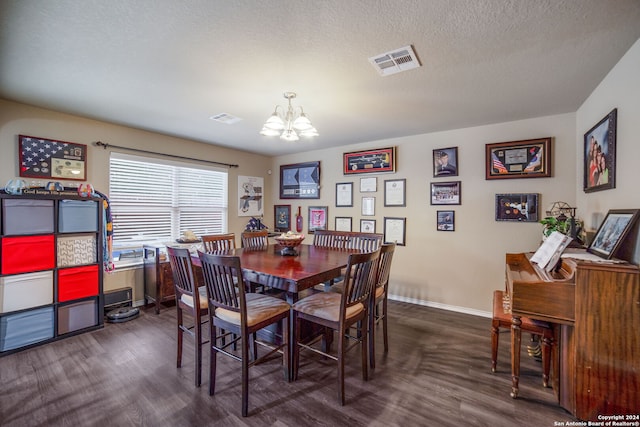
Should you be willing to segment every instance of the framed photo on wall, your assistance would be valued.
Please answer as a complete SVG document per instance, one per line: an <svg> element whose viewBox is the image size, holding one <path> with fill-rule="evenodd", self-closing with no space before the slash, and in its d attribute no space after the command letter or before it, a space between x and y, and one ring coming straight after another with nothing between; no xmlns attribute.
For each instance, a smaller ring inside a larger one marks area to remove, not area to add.
<svg viewBox="0 0 640 427"><path fill-rule="evenodd" d="M538 193L516 193L514 194L495 194L495 220L498 221L537 222L539 220Z"/></svg>
<svg viewBox="0 0 640 427"><path fill-rule="evenodd" d="M352 230L352 217L335 217L335 230L338 231L344 231L351 232Z"/></svg>
<svg viewBox="0 0 640 427"><path fill-rule="evenodd" d="M395 147L376 149L353 152L343 153L343 171L344 175L373 173L390 172L395 172Z"/></svg>
<svg viewBox="0 0 640 427"><path fill-rule="evenodd" d="M437 231L455 231L455 211L451 210L437 210Z"/></svg>
<svg viewBox="0 0 640 427"><path fill-rule="evenodd" d="M545 177L551 177L551 137L519 141L486 144L486 159L485 168L487 180L498 179L530 178Z"/></svg>
<svg viewBox="0 0 640 427"><path fill-rule="evenodd" d="M280 166L280 199L320 199L320 161L283 165Z"/></svg>
<svg viewBox="0 0 640 427"><path fill-rule="evenodd" d="M43 179L86 181L87 171L87 145L24 135L19 135L19 144L18 148L19 160L19 176L28 178Z"/></svg>
<svg viewBox="0 0 640 427"><path fill-rule="evenodd" d="M584 161L583 188L586 193L593 192L615 188L616 158L616 145L617 109L614 109L584 135Z"/></svg>
<svg viewBox="0 0 640 427"><path fill-rule="evenodd" d="M458 151L456 146L451 148L446 148L433 150L433 177L441 177L458 176Z"/></svg>
<svg viewBox="0 0 640 427"><path fill-rule="evenodd" d="M351 182L336 183L336 207L353 207L353 183Z"/></svg>
<svg viewBox="0 0 640 427"><path fill-rule="evenodd" d="M402 217L384 217L384 243L395 243L399 246L405 246L406 230L406 218Z"/></svg>
<svg viewBox="0 0 640 427"><path fill-rule="evenodd" d="M274 230L278 232L286 232L291 230L291 205L274 205Z"/></svg>
<svg viewBox="0 0 640 427"><path fill-rule="evenodd" d="M453 181L451 182L435 182L431 183L431 205L461 205L461 181Z"/></svg>
<svg viewBox="0 0 640 427"><path fill-rule="evenodd" d="M402 207L406 207L406 179L397 179L393 180L384 180L384 207L390 207L395 206Z"/></svg>
<svg viewBox="0 0 640 427"><path fill-rule="evenodd" d="M311 234L316 230L322 230L327 229L328 213L328 206L310 206L308 209L308 230Z"/></svg>
<svg viewBox="0 0 640 427"><path fill-rule="evenodd" d="M624 239L631 229L638 217L639 210L635 209L630 209L626 210L610 210L607 214L604 220L598 229L592 241L587 249L587 251L605 259L611 259L620 246Z"/></svg>
<svg viewBox="0 0 640 427"><path fill-rule="evenodd" d="M371 233L375 233L376 227L376 220L362 219L360 221L360 232Z"/></svg>

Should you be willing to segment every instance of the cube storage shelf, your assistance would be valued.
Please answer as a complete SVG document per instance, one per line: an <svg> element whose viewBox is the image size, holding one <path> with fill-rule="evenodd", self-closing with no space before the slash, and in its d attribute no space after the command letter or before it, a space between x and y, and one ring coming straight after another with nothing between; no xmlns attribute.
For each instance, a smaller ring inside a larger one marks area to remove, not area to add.
<svg viewBox="0 0 640 427"><path fill-rule="evenodd" d="M13 353L30 347L103 327L104 301L101 264L103 247L101 198L83 198L75 195L57 194L13 196L0 192L0 356Z"/></svg>

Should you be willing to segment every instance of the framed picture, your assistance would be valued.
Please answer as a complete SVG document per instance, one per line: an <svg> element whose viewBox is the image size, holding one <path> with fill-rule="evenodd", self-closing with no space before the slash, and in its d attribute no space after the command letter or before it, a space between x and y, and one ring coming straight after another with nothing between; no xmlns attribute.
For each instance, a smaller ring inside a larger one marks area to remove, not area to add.
<svg viewBox="0 0 640 427"><path fill-rule="evenodd" d="M351 232L352 230L352 218L350 217L335 217L335 230L338 231L344 231Z"/></svg>
<svg viewBox="0 0 640 427"><path fill-rule="evenodd" d="M280 166L280 199L320 199L320 161L315 162L311 162L283 165Z"/></svg>
<svg viewBox="0 0 640 427"><path fill-rule="evenodd" d="M360 221L360 232L371 233L375 233L376 227L376 220L362 219Z"/></svg>
<svg viewBox="0 0 640 427"><path fill-rule="evenodd" d="M251 217L263 216L263 195L264 181L262 177L238 176L238 216L253 216Z"/></svg>
<svg viewBox="0 0 640 427"><path fill-rule="evenodd" d="M461 181L453 181L451 182L435 182L431 183L431 205L461 205Z"/></svg>
<svg viewBox="0 0 640 427"><path fill-rule="evenodd" d="M18 149L19 159L19 176L38 179L47 179L81 181L86 181L87 171L87 145L23 135L19 135L19 145Z"/></svg>
<svg viewBox="0 0 640 427"><path fill-rule="evenodd" d="M395 147L378 149L344 153L343 158L343 171L344 175L388 172L395 172Z"/></svg>
<svg viewBox="0 0 640 427"><path fill-rule="evenodd" d="M375 215L375 197L363 197L362 199L361 210L361 214L364 216L371 216Z"/></svg>
<svg viewBox="0 0 640 427"><path fill-rule="evenodd" d="M437 149L433 151L433 165L434 163L433 174L434 177L441 177L458 176L458 164L457 147L453 147L451 148Z"/></svg>
<svg viewBox="0 0 640 427"><path fill-rule="evenodd" d="M538 193L519 193L517 194L495 194L495 221L501 221L536 222L539 220Z"/></svg>
<svg viewBox="0 0 640 427"><path fill-rule="evenodd" d="M583 188L586 193L593 192L615 188L616 156L617 109L614 109L584 135L584 171Z"/></svg>
<svg viewBox="0 0 640 427"><path fill-rule="evenodd" d="M405 246L406 230L406 218L400 217L384 217L384 243L395 243L400 246Z"/></svg>
<svg viewBox="0 0 640 427"><path fill-rule="evenodd" d="M344 182L342 183L336 183L336 207L353 207L353 182Z"/></svg>
<svg viewBox="0 0 640 427"><path fill-rule="evenodd" d="M547 177L551 177L551 137L544 138L500 143L486 144L486 162L485 167L487 180L496 179L530 178Z"/></svg>
<svg viewBox="0 0 640 427"><path fill-rule="evenodd" d="M308 230L311 234L316 230L322 230L327 229L328 211L328 206L310 206L308 209Z"/></svg>
<svg viewBox="0 0 640 427"><path fill-rule="evenodd" d="M286 232L291 230L291 205L274 205L274 230L277 232Z"/></svg>
<svg viewBox="0 0 640 427"><path fill-rule="evenodd" d="M455 211L451 210L437 210L437 231L455 231Z"/></svg>
<svg viewBox="0 0 640 427"><path fill-rule="evenodd" d="M360 178L360 192L376 192L377 190L377 178L375 177L368 177L364 178Z"/></svg>
<svg viewBox="0 0 640 427"><path fill-rule="evenodd" d="M389 207L393 206L404 207L406 206L406 179L397 179L393 180L384 180L384 206Z"/></svg>
<svg viewBox="0 0 640 427"><path fill-rule="evenodd" d="M615 254L637 219L639 210L635 209L627 210L609 210L604 220L598 229L592 241L587 249L587 251L605 259L611 259Z"/></svg>

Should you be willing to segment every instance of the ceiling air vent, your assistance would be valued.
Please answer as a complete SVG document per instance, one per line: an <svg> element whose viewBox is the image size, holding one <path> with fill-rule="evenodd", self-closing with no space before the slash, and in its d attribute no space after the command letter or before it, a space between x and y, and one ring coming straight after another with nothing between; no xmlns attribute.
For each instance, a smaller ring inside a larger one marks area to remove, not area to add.
<svg viewBox="0 0 640 427"><path fill-rule="evenodd" d="M233 124L238 122L242 120L241 118L225 113L220 113L209 117L211 120L226 124Z"/></svg>
<svg viewBox="0 0 640 427"><path fill-rule="evenodd" d="M420 67L421 66L413 49L412 46L407 46L369 58L369 61L380 74L380 75L385 76L401 72Z"/></svg>

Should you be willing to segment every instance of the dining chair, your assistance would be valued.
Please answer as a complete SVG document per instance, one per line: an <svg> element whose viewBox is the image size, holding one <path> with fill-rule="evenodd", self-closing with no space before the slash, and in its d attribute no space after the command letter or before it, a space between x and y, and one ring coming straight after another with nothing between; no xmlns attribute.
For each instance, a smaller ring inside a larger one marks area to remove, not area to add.
<svg viewBox="0 0 640 427"><path fill-rule="evenodd" d="M375 330L378 323L382 321L384 349L385 355L388 351L388 317L387 313L388 293L388 285L392 261L396 246L395 242L381 245L375 285L371 294L371 305L369 313L369 351L370 367L375 369Z"/></svg>
<svg viewBox="0 0 640 427"><path fill-rule="evenodd" d="M259 231L246 231L241 233L241 247L245 249L254 250L263 250L269 247L268 234L268 230L261 230Z"/></svg>
<svg viewBox="0 0 640 427"><path fill-rule="evenodd" d="M235 238L235 233L225 233L223 234L205 235L201 236L202 241L203 243L204 251L209 253L213 252L226 251L236 249Z"/></svg>
<svg viewBox="0 0 640 427"><path fill-rule="evenodd" d="M342 293L327 292L315 293L296 302L292 307L296 330L293 366L293 377L297 378L299 365L300 349L304 348L315 352L337 361L338 367L338 400L341 405L345 405L344 384L344 360L347 351L360 344L361 350L362 377L366 381L368 377L367 339L369 299L375 279L380 250L368 253L354 253L349 256ZM322 326L338 333L337 355L330 354L311 346L325 335L321 335L309 343L302 343L300 339L301 324L303 320ZM352 336L347 333L348 329L355 326L359 328L357 336ZM347 339L355 339L355 343L347 347Z"/></svg>
<svg viewBox="0 0 640 427"><path fill-rule="evenodd" d="M205 286L198 287L189 249L167 247L167 250L172 271L175 292L177 315L177 369L182 366L183 336L185 332L192 336L195 342L195 386L200 388L201 382L202 360L202 345L207 343L202 341L202 326L204 317L206 323L208 308ZM184 317L185 313L192 318L192 325L186 325Z"/></svg>
<svg viewBox="0 0 640 427"><path fill-rule="evenodd" d="M553 330L548 322L534 320L527 317L520 317L521 323L520 327L523 332L528 332L537 337L542 341L542 355L543 387L549 387L549 379L551 356L551 346L553 342ZM497 369L497 359L500 328L512 330L512 315L505 311L504 301L505 293L500 290L494 290L493 297L493 312L491 332L491 370L494 374Z"/></svg>
<svg viewBox="0 0 640 427"><path fill-rule="evenodd" d="M290 352L288 348L290 306L285 300L261 294L246 293L244 283L240 258L236 256L204 253L200 251L198 253L202 266L209 310L210 334L210 370L209 395L215 394L216 366L217 354L222 353L242 362L242 416L246 417L248 413L248 392L249 368L263 361L276 352L282 352L285 380L290 380ZM282 332L280 345L270 345L255 340L255 333L261 329L281 321ZM268 347L270 351L259 357L254 353L254 357L250 360L249 347L256 344ZM229 350L229 346L240 340L241 345L240 356ZM234 339L230 342L223 342L222 337L234 334Z"/></svg>

